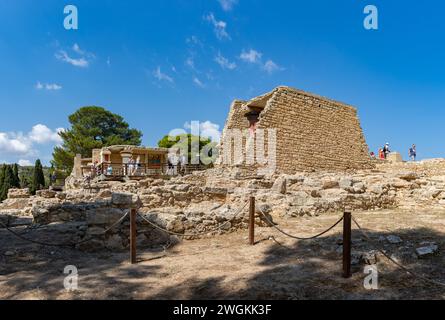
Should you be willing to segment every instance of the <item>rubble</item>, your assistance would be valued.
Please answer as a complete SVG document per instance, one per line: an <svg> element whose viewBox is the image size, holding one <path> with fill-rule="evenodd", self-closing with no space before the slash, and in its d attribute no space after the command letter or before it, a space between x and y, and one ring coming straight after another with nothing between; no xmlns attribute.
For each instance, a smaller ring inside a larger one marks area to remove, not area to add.
<svg viewBox="0 0 445 320"><path fill-rule="evenodd" d="M55 223L80 222L84 224L79 230L80 238L100 233L125 214L129 208L135 208L151 221L171 232L182 234L199 233L196 237L229 232L247 228L247 207L236 217L237 212L246 204L252 195L256 197L257 215L256 224L263 226L269 225L259 213L260 209L271 219L278 216L291 219L307 216L317 216L329 212L341 212L347 207L353 210L405 209L428 208L442 211L445 200L445 159L416 163L383 163L371 170L343 172L300 172L292 175L284 174L269 177L249 175L239 168L233 170L216 168L186 176L161 179L146 178L139 181L92 181L88 186L70 178L65 191L39 190L36 196L31 196L28 190L11 189L6 200L0 204L0 219L7 224L20 217L32 217L35 223L46 224ZM128 220L121 227L98 240L82 246L90 248L97 247L122 248L116 234L120 235L123 247L128 246ZM150 226L143 226L138 241L146 244L165 243L169 241L169 236ZM397 244L403 241L396 236L388 236L384 241ZM235 180L233 176L244 177Z"/></svg>

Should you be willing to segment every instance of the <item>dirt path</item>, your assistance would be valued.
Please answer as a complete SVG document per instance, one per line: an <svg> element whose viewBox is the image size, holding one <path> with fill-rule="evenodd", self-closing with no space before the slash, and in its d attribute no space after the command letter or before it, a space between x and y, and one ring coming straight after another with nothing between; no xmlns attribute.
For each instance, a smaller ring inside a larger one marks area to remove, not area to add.
<svg viewBox="0 0 445 320"><path fill-rule="evenodd" d="M363 288L364 264L353 266L354 275L351 279L341 279L341 254L337 243L341 235L341 225L320 239L308 241L296 241L283 236L273 229L267 228L257 229L258 244L252 247L247 245L247 231L212 238L183 242L166 252L139 252L140 262L136 265L128 264L128 253L117 254L113 253L89 254L69 249L49 248L27 243L17 239L4 230L0 229L0 299L239 299L445 299L445 288L417 280L396 268L383 257L378 257L379 289L370 291ZM433 212L426 210L422 212L385 211L354 213L357 218L373 239L380 241L379 245L412 270L439 281L445 282L445 212ZM334 223L340 217L340 213L324 215L320 217L285 220L278 220L280 227L293 234L309 236L321 231ZM75 265L79 271L78 292L68 292L63 288L64 268L68 265ZM439 254L420 260L414 256L415 249L424 241L434 241L439 247ZM358 231L353 231L353 249L360 251L367 251L374 249ZM391 244L380 237L397 234L403 241L399 244ZM42 237L41 231L35 231L28 236ZM269 239L273 235L284 247Z"/></svg>

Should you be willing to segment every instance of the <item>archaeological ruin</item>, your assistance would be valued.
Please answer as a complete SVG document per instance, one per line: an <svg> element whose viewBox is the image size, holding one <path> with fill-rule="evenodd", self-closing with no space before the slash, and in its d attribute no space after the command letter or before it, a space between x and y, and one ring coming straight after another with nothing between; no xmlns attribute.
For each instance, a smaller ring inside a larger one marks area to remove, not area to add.
<svg viewBox="0 0 445 320"><path fill-rule="evenodd" d="M223 166L251 167L252 163L257 167L265 166L267 161L251 158L258 157L260 145L264 145L264 158L270 160L276 158L276 173L294 173L298 171L325 170L343 171L350 169L364 169L372 167L367 146L357 114L357 110L351 106L319 96L288 87L278 87L272 91L249 101L233 101L223 132L219 163ZM256 140L255 147L249 150L249 140ZM272 133L276 135L272 144L271 138ZM236 145L242 144L237 151ZM237 137L241 131L242 138Z"/></svg>

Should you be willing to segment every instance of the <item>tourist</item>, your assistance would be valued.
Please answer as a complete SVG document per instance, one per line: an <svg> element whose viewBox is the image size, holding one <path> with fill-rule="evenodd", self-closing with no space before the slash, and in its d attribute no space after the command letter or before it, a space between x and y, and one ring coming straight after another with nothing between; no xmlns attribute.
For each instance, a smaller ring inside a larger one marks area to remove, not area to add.
<svg viewBox="0 0 445 320"><path fill-rule="evenodd" d="M378 152L378 157L380 160L384 160L385 158L384 153L382 148L380 148Z"/></svg>
<svg viewBox="0 0 445 320"><path fill-rule="evenodd" d="M374 152L371 152L370 154L370 158L373 160L377 159L376 158L376 156Z"/></svg>
<svg viewBox="0 0 445 320"><path fill-rule="evenodd" d="M130 157L128 164L128 175L131 175L129 176L133 175L134 165L135 162L133 157Z"/></svg>
<svg viewBox="0 0 445 320"><path fill-rule="evenodd" d="M412 161L416 161L417 152L416 151L416 146L414 143L411 148L409 150L409 156Z"/></svg>
<svg viewBox="0 0 445 320"><path fill-rule="evenodd" d="M109 176L112 176L113 172L113 169L111 165L109 165L106 170L106 174Z"/></svg>
<svg viewBox="0 0 445 320"><path fill-rule="evenodd" d="M388 156L391 153L390 148L390 147L389 143L386 143L383 149L384 157L386 160Z"/></svg>
<svg viewBox="0 0 445 320"><path fill-rule="evenodd" d="M140 162L140 156L137 156L134 167L133 171L134 169L133 175L137 175L139 171L140 165L141 165Z"/></svg>

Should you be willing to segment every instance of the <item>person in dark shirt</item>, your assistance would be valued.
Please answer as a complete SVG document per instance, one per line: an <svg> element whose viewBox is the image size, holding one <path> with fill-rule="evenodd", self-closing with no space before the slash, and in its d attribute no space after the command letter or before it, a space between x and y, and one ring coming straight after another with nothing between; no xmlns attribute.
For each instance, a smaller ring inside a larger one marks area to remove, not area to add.
<svg viewBox="0 0 445 320"><path fill-rule="evenodd" d="M413 144L411 148L409 150L409 156L412 161L416 161L417 152L416 151L416 145Z"/></svg>

